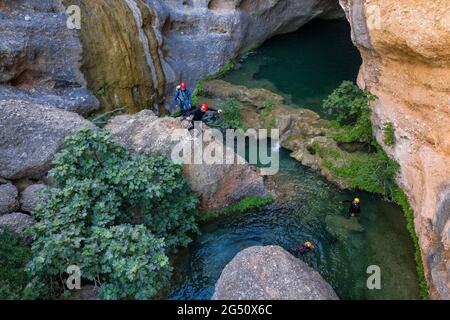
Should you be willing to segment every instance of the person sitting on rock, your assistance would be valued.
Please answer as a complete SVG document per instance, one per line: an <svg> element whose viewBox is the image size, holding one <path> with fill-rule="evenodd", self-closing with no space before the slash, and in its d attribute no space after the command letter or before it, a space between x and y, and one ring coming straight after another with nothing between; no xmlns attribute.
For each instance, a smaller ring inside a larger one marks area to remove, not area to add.
<svg viewBox="0 0 450 320"><path fill-rule="evenodd" d="M177 109L181 112L183 116L186 116L189 111L191 111L192 107L192 98L191 93L184 82L181 83L181 84L176 87L176 90L174 96L174 101Z"/></svg>
<svg viewBox="0 0 450 320"><path fill-rule="evenodd" d="M315 253L315 249L314 245L311 241L307 241L299 247L299 252L301 256L305 255L306 254L312 252L310 253Z"/></svg>
<svg viewBox="0 0 450 320"><path fill-rule="evenodd" d="M215 116L207 113L208 112L216 112L221 115L222 111L221 109L217 110L209 107L208 104L203 104L198 108L196 108L188 112L187 115L188 119L190 120L192 125L191 126L190 130L194 128L194 124L197 120L198 121L206 122L210 120Z"/></svg>
<svg viewBox="0 0 450 320"><path fill-rule="evenodd" d="M347 200L340 202L343 203L350 203L349 211L348 212L350 217L355 217L359 216L361 209L360 203L360 199L359 198L355 198L352 200Z"/></svg>

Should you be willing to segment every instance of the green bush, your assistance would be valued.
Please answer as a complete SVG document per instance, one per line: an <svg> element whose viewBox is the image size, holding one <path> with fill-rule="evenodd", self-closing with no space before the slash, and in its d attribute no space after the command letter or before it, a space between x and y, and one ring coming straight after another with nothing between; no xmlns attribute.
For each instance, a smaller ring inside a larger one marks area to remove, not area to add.
<svg viewBox="0 0 450 320"><path fill-rule="evenodd" d="M27 298L24 291L30 279L25 269L26 265L31 258L31 249L23 244L19 236L10 230L5 228L0 228L0 300L18 300Z"/></svg>
<svg viewBox="0 0 450 320"><path fill-rule="evenodd" d="M191 241L190 234L198 231L196 223L197 199L191 195L190 188L182 176L182 168L161 157L150 157L138 154L132 155L121 145L112 139L107 132L82 129L79 133L66 139L63 150L57 155L50 173L61 189L51 193L49 201L39 205L33 213L38 222L32 229L34 242L32 247L33 257L28 267L33 279L31 285L38 289L50 282L60 281L60 290L68 265L79 265L84 279L101 285L100 296L104 298L150 298L167 285L171 270L165 253L175 252L178 246L185 246ZM54 295L60 294L54 289Z"/></svg>
<svg viewBox="0 0 450 320"><path fill-rule="evenodd" d="M328 114L331 119L337 121L334 123L343 129L333 137L340 142L361 142L372 143L373 137L371 119L371 111L368 105L369 101L373 101L377 98L368 92L362 90L350 81L345 81L324 100L323 104L323 108Z"/></svg>
<svg viewBox="0 0 450 320"><path fill-rule="evenodd" d="M217 109L221 109L223 112L221 116L222 121L229 127L235 129L243 129L243 126L241 122L241 117L240 112L241 108L240 104L237 100L233 98L229 98L224 102L222 102L217 105Z"/></svg>
<svg viewBox="0 0 450 320"><path fill-rule="evenodd" d="M392 123L390 122L389 122L384 125L383 130L384 135L383 142L384 142L386 146L391 146L395 145L395 129Z"/></svg>

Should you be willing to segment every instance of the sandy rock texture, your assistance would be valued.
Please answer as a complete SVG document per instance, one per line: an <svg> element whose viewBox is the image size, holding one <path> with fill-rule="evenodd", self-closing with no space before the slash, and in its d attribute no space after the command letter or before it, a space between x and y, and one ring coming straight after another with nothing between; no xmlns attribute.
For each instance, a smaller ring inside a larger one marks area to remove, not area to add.
<svg viewBox="0 0 450 320"><path fill-rule="evenodd" d="M383 143L383 126L390 121L395 127L396 144L392 147L385 146L385 150L401 164L400 184L407 193L415 213L415 225L419 238L432 298L450 299L450 224L449 220L450 184L450 2L446 0L339 0L352 27L352 38L361 53L363 61L358 80L361 87L369 90L379 98L373 105L373 121L378 142Z"/></svg>

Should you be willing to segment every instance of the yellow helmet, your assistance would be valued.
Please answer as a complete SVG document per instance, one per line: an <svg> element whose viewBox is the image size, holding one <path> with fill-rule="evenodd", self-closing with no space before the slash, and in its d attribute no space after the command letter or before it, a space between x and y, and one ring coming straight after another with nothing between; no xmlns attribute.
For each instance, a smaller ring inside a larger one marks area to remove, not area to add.
<svg viewBox="0 0 450 320"><path fill-rule="evenodd" d="M312 242L308 241L306 243L305 241L305 246L309 248L313 247L313 246Z"/></svg>
<svg viewBox="0 0 450 320"><path fill-rule="evenodd" d="M356 203L360 203L360 199L359 198L355 198L354 201Z"/></svg>

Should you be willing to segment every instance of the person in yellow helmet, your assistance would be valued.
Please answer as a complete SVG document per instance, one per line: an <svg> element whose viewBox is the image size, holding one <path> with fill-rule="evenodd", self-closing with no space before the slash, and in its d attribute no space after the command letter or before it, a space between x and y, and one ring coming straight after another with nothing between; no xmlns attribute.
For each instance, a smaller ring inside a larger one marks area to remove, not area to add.
<svg viewBox="0 0 450 320"><path fill-rule="evenodd" d="M350 217L355 217L359 215L361 211L360 199L357 197L356 197L352 200L341 201L343 202L341 203L350 203L349 212Z"/></svg>
<svg viewBox="0 0 450 320"><path fill-rule="evenodd" d="M305 243L300 246L299 251L302 256L305 254L310 252L315 253L315 249L314 245L312 241L306 241Z"/></svg>

